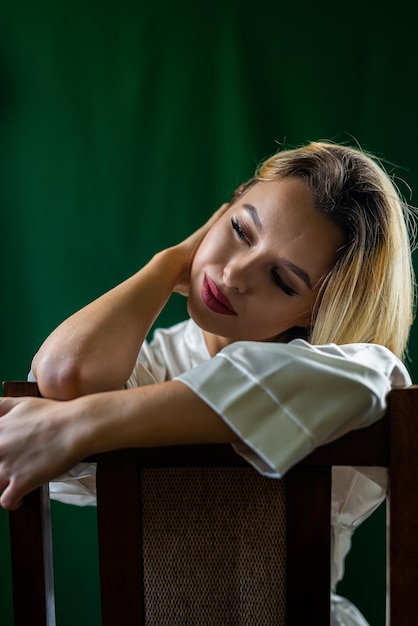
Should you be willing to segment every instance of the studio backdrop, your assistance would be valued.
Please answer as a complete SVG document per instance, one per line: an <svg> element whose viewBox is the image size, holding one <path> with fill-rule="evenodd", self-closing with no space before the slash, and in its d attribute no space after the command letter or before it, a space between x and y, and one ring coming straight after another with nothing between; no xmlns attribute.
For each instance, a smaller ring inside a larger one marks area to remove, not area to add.
<svg viewBox="0 0 418 626"><path fill-rule="evenodd" d="M65 317L136 271L155 251L179 241L213 212L243 180L251 176L258 162L281 146L292 147L310 140L327 139L362 146L382 159L408 201L417 202L409 189L418 190L417 56L413 21L401 5L374 0L338 5L330 0L318 3L269 0L259 4L245 0L186 0L176 3L165 0L61 0L3 0L0 9L0 142L1 286L0 369L1 379L25 379L32 356L48 333ZM57 603L58 625L100 626L94 510L54 504ZM384 624L384 509L360 532L347 565L347 577L340 589L359 605L373 626ZM6 512L0 511L0 623L5 626L12 624ZM169 325L186 317L185 301L178 295L169 304L157 324ZM409 368L417 381L416 338L412 335Z"/></svg>

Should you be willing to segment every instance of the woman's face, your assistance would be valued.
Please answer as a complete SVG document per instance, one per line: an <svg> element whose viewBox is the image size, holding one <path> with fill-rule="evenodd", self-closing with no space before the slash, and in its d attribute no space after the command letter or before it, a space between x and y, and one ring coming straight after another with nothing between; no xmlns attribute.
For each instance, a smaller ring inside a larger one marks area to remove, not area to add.
<svg viewBox="0 0 418 626"><path fill-rule="evenodd" d="M314 302L321 282L335 262L337 250L343 245L343 234L337 225L314 209L312 194L307 185L297 178L289 177L273 182L258 182L239 198L214 225L203 240L193 261L188 306L189 314L204 331L209 350L213 354L229 343L239 340L276 341L283 332L295 326L309 327Z"/></svg>

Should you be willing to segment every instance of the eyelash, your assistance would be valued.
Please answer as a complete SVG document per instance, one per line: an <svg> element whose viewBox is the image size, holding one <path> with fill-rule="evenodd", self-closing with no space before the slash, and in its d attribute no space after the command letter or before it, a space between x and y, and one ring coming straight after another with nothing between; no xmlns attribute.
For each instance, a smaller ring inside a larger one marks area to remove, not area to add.
<svg viewBox="0 0 418 626"><path fill-rule="evenodd" d="M297 292L286 284L275 270L272 270L271 273L273 280L279 287L281 289L289 296L292 296L297 295Z"/></svg>
<svg viewBox="0 0 418 626"><path fill-rule="evenodd" d="M286 284L276 270L272 270L271 274L273 281L283 292L289 296L297 295L297 292ZM231 218L231 223L232 227L236 234L238 238L242 240L248 244L250 243L249 239L244 231L241 226L239 220L235 217Z"/></svg>
<svg viewBox="0 0 418 626"><path fill-rule="evenodd" d="M237 218L232 216L231 220L231 224L233 229L239 238L244 241L248 243L249 243L249 240L246 234L242 228Z"/></svg>

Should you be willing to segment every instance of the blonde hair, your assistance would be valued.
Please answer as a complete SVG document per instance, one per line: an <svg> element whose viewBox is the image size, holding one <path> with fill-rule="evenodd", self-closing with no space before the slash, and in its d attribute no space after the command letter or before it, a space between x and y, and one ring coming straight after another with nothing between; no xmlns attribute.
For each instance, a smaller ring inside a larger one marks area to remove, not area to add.
<svg viewBox="0 0 418 626"><path fill-rule="evenodd" d="M312 191L317 210L334 221L343 231L346 241L333 268L323 280L313 312L309 338L313 344L335 343L340 344L366 342L384 345L400 357L404 354L413 318L414 298L414 283L409 235L407 227L409 208L402 200L396 187L382 167L371 157L358 149L325 142L314 142L304 147L282 151L269 158L260 165L254 178L245 185L244 189L258 181L273 181L290 176L297 177L304 181Z"/></svg>

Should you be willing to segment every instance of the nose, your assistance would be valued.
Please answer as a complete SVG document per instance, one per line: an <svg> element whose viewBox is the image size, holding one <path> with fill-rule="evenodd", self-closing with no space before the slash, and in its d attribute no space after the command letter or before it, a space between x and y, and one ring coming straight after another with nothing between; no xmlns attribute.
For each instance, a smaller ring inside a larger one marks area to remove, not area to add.
<svg viewBox="0 0 418 626"><path fill-rule="evenodd" d="M248 259L245 260L241 257L230 260L224 267L223 278L225 286L234 291L241 293L247 292L252 288L255 278L254 273L254 264Z"/></svg>

